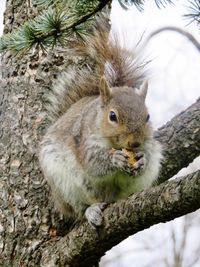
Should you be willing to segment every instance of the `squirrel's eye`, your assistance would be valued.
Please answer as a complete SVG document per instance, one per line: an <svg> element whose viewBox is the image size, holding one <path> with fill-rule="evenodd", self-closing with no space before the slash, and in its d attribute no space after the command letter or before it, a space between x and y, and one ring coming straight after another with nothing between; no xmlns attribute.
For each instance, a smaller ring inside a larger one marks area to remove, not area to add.
<svg viewBox="0 0 200 267"><path fill-rule="evenodd" d="M114 111L110 111L109 113L109 117L110 121L115 122L117 122L117 117Z"/></svg>
<svg viewBox="0 0 200 267"><path fill-rule="evenodd" d="M148 122L150 118L150 117L149 113L146 118L146 122Z"/></svg>

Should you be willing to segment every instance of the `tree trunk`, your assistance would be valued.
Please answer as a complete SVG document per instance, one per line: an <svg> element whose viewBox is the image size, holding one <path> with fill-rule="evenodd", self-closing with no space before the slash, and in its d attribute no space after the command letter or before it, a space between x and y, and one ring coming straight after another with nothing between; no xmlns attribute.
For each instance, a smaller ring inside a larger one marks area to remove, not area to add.
<svg viewBox="0 0 200 267"><path fill-rule="evenodd" d="M49 189L41 174L38 163L38 145L48 123L44 116L43 104L50 88L52 83L52 78L56 77L58 73L69 65L74 64L73 59L59 52L52 51L45 55L40 51L33 49L21 57L12 55L7 51L2 57L2 77L0 89L1 116L0 143L0 162L1 166L0 177L0 258L0 266L8 267L13 266L40 266L40 257L32 257L35 250L54 235L54 231L53 224L57 226L63 234L67 230L62 228L62 223L52 211L51 201L49 201ZM6 10L4 23L5 23L4 33L8 33L20 25L30 17L37 14L37 8L34 4L35 0L7 0ZM79 66L85 63L78 61Z"/></svg>
<svg viewBox="0 0 200 267"><path fill-rule="evenodd" d="M43 128L42 125L43 119L41 115L42 104L41 101L43 95L44 87L34 82L27 82L24 76L28 73L25 66L25 62L20 66L14 65L11 67L17 69L13 77L14 71L9 76L9 70L6 70L7 75L3 79L4 86L1 85L2 122L1 137L1 178L0 185L1 191L0 234L1 232L0 246L2 250L1 256L3 261L3 266L26 266L27 262L31 256L35 247L41 242L48 238L48 229L51 224L49 213L50 208L48 198L49 193L47 188L41 177L40 171L38 167L37 152L37 148L40 134ZM8 62L2 67L10 66L12 60L4 57L4 64L6 59ZM35 263L31 266L37 266L35 258Z"/></svg>
<svg viewBox="0 0 200 267"><path fill-rule="evenodd" d="M90 246L100 244L101 238L95 243L88 244L88 252L80 246L76 242L76 232L78 236L77 241L87 228L88 237L97 238L96 234L92 235L88 225L84 224L77 230L72 231L71 237L67 235L63 238L58 233L65 234L67 228L52 210L52 206L49 194L49 189L41 174L38 163L38 145L48 123L44 114L43 104L46 96L51 87L52 80L61 70L74 63L71 57L52 51L45 55L36 50L32 50L22 57L12 56L7 52L2 57L2 77L0 89L0 102L1 106L0 119L1 126L0 133L0 244L0 266L4 267L19 266L77 266L82 265L71 259L78 257L72 250L67 249L78 247L79 259L85 262L83 266L91 266L110 247L129 235L149 226L148 222L143 223L142 228L128 229L126 234L121 235L116 231L118 238L114 239L113 232L110 231L112 239L111 243L101 248L95 255ZM5 32L10 32L25 21L28 17L37 14L37 9L33 4L34 0L7 0L5 16ZM109 231L110 224L108 210L105 214L106 221L108 226L105 231ZM196 148L193 158L199 154L199 147L200 141L195 143ZM164 136L163 128L160 136L164 143L169 141ZM197 127L193 137L198 141L199 128ZM171 214L167 213L160 221L169 220ZM172 167L167 174L163 180L169 178L174 169ZM174 216L182 216L181 207ZM195 199L190 205L198 209ZM154 221L151 217L151 224L159 222L158 216ZM122 217L131 215L127 212L122 213ZM194 184L196 184L199 174L195 176ZM162 189L155 191L159 195ZM111 210L117 211L116 205ZM147 209L147 217L143 216L148 220L149 216ZM136 198L143 197L139 193ZM193 211L188 208L185 212ZM187 189L186 184L181 185ZM179 164L179 169L184 165ZM127 205L132 205L131 200ZM106 239L106 234L101 237ZM118 212L116 219L120 216ZM173 159L176 153L174 150ZM191 198L191 191L188 196ZM62 248L62 253L58 248ZM134 226L131 222L130 227Z"/></svg>

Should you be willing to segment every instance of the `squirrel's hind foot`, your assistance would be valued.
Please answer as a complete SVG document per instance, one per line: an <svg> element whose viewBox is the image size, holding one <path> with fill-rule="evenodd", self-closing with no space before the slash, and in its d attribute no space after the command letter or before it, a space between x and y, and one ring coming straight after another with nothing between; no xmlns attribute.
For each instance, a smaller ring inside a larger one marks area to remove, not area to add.
<svg viewBox="0 0 200 267"><path fill-rule="evenodd" d="M93 204L87 208L85 212L85 216L87 219L89 223L90 224L95 227L101 226L103 222L103 216L102 211L107 207L107 203L95 203Z"/></svg>

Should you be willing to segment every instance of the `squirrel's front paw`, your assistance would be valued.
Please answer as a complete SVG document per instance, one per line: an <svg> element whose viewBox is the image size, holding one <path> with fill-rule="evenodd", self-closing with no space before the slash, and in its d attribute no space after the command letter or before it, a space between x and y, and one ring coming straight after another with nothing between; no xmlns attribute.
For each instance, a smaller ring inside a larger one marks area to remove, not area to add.
<svg viewBox="0 0 200 267"><path fill-rule="evenodd" d="M107 203L95 203L93 204L86 209L85 213L85 217L86 217L88 221L91 225L96 227L102 225L103 220L103 216L102 211L107 207Z"/></svg>
<svg viewBox="0 0 200 267"><path fill-rule="evenodd" d="M132 174L133 169L132 171L133 166L131 166L128 162L128 155L121 150L113 150L112 153L112 162L113 166L130 174Z"/></svg>
<svg viewBox="0 0 200 267"><path fill-rule="evenodd" d="M112 158L111 159L114 167L121 169L124 169L128 164L128 156L121 150L112 150L111 154Z"/></svg>
<svg viewBox="0 0 200 267"><path fill-rule="evenodd" d="M129 175L134 176L138 175L141 171L142 172L146 164L146 160L144 154L140 152L136 153L135 160L136 158L136 162L133 165L129 163L129 158L126 153L125 154L123 150L116 150L112 152L112 162L114 166L115 167L124 171L128 173Z"/></svg>
<svg viewBox="0 0 200 267"><path fill-rule="evenodd" d="M131 172L133 176L135 176L141 173L144 169L146 165L146 158L144 154L140 152L138 152L137 154L136 152L136 157L135 157L137 161L135 162L131 168Z"/></svg>

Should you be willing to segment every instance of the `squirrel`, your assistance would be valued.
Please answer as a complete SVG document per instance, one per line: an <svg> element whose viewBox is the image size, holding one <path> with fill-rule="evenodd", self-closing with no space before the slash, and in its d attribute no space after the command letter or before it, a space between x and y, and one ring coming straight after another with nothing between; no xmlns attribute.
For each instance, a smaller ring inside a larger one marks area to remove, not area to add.
<svg viewBox="0 0 200 267"><path fill-rule="evenodd" d="M96 227L103 224L103 211L107 204L127 197L133 193L149 187L158 176L162 154L161 145L154 138L149 114L145 102L148 86L145 76L144 64L139 63L138 56L130 50L124 48L116 37L108 37L108 28L104 25L98 25L86 38L83 42L74 48L75 53L90 57L96 65L96 71L88 66L80 70L71 69L62 73L55 82L50 99L48 115L53 122L42 139L40 146L39 161L45 177L50 186L55 205L64 217L79 220L86 218L90 224ZM135 164L130 164L126 151L132 151L135 156Z"/></svg>

